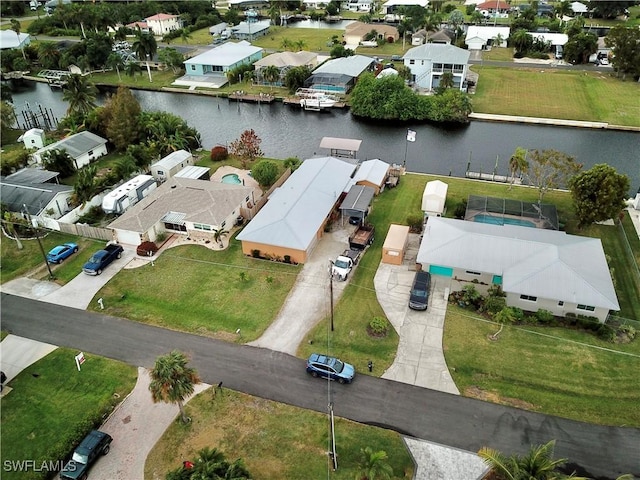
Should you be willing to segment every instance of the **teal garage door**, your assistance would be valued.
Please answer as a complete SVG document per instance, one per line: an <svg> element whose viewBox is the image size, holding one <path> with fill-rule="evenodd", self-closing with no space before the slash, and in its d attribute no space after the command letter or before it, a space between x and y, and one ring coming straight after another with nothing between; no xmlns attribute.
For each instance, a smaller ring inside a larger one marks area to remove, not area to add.
<svg viewBox="0 0 640 480"><path fill-rule="evenodd" d="M429 273L433 274L434 275L439 275L451 278L453 275L453 268L435 265L430 265L429 269Z"/></svg>

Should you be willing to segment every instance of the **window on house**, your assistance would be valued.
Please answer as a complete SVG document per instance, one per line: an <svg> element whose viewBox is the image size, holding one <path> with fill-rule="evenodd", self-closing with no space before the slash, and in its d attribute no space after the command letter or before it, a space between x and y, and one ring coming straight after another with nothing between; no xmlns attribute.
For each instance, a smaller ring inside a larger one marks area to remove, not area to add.
<svg viewBox="0 0 640 480"><path fill-rule="evenodd" d="M591 312L595 311L595 307L593 306L586 305L582 304L578 304L576 308L580 310L591 311Z"/></svg>
<svg viewBox="0 0 640 480"><path fill-rule="evenodd" d="M164 175L164 172L162 170L158 170L157 173L159 175Z"/></svg>
<svg viewBox="0 0 640 480"><path fill-rule="evenodd" d="M559 301L558 304L558 306L562 306L564 305L564 301Z"/></svg>
<svg viewBox="0 0 640 480"><path fill-rule="evenodd" d="M222 227L223 229L226 224L226 221L223 221L221 225L221 229Z"/></svg>
<svg viewBox="0 0 640 480"><path fill-rule="evenodd" d="M470 271L466 271L467 274L479 276L482 275L481 272Z"/></svg>
<svg viewBox="0 0 640 480"><path fill-rule="evenodd" d="M412 58L409 62L410 65L414 65L415 64L415 60L413 59Z"/></svg>
<svg viewBox="0 0 640 480"><path fill-rule="evenodd" d="M528 295L520 295L520 299L530 301L535 302L537 301L537 297Z"/></svg>
<svg viewBox="0 0 640 480"><path fill-rule="evenodd" d="M247 196L245 199L246 203L247 202L250 200L250 196Z"/></svg>
<svg viewBox="0 0 640 480"><path fill-rule="evenodd" d="M195 65L191 65L191 70L194 71L196 70L196 66Z"/></svg>
<svg viewBox="0 0 640 480"><path fill-rule="evenodd" d="M93 150L91 150L87 153L89 156L93 155L94 151L93 153Z"/></svg>
<svg viewBox="0 0 640 480"><path fill-rule="evenodd" d="M207 231L211 231L211 229L212 229L210 225L194 223L194 229L198 230Z"/></svg>

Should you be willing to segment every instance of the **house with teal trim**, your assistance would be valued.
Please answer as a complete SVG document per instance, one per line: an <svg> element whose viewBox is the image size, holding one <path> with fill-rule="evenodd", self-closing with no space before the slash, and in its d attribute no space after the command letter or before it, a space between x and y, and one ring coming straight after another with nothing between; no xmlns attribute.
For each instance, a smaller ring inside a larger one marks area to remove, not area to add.
<svg viewBox="0 0 640 480"><path fill-rule="evenodd" d="M252 64L262 58L264 51L261 47L257 47L246 41L228 42L188 59L184 62L186 74L174 82L175 85L198 86L213 88L218 88L227 83L227 73L242 65Z"/></svg>
<svg viewBox="0 0 640 480"><path fill-rule="evenodd" d="M494 284L501 285L506 297L506 305L535 313L542 308L557 316L580 315L595 317L601 322L605 321L610 311L619 311L620 308L602 244L600 239L567 234L561 231L515 225L497 225L438 217L429 217L416 260L423 270L430 272L437 281L450 282L452 287L469 282L480 290Z"/></svg>

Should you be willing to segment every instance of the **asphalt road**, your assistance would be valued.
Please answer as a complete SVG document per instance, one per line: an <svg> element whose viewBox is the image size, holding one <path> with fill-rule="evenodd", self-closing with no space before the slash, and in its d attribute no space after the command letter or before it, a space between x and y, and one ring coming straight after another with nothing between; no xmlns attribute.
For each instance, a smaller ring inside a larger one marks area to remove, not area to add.
<svg viewBox="0 0 640 480"><path fill-rule="evenodd" d="M483 446L490 446L506 453L526 453L531 444L541 444L556 438L556 456L570 459L572 468L591 478L613 478L627 472L640 477L640 429L598 426L520 410L360 374L351 385L330 384L331 397L336 415L367 424L382 426L407 435L471 451L477 451ZM173 349L188 353L204 382L211 384L222 382L224 387L261 397L325 413L328 401L326 383L306 374L303 360L286 354L249 346L241 346L194 335L149 326L121 319L2 293L2 328L14 334L56 345L65 346L123 361L136 366L152 367L156 357Z"/></svg>

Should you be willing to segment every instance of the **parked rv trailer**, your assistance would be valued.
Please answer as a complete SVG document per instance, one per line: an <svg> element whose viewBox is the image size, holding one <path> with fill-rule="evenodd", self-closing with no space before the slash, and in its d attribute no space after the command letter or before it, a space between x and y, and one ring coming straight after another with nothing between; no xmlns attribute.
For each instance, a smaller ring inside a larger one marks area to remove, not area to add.
<svg viewBox="0 0 640 480"><path fill-rule="evenodd" d="M113 190L106 195L103 200L102 208L106 214L122 214L129 208L137 203L151 192L157 188L157 184L153 177L149 175L139 175Z"/></svg>

